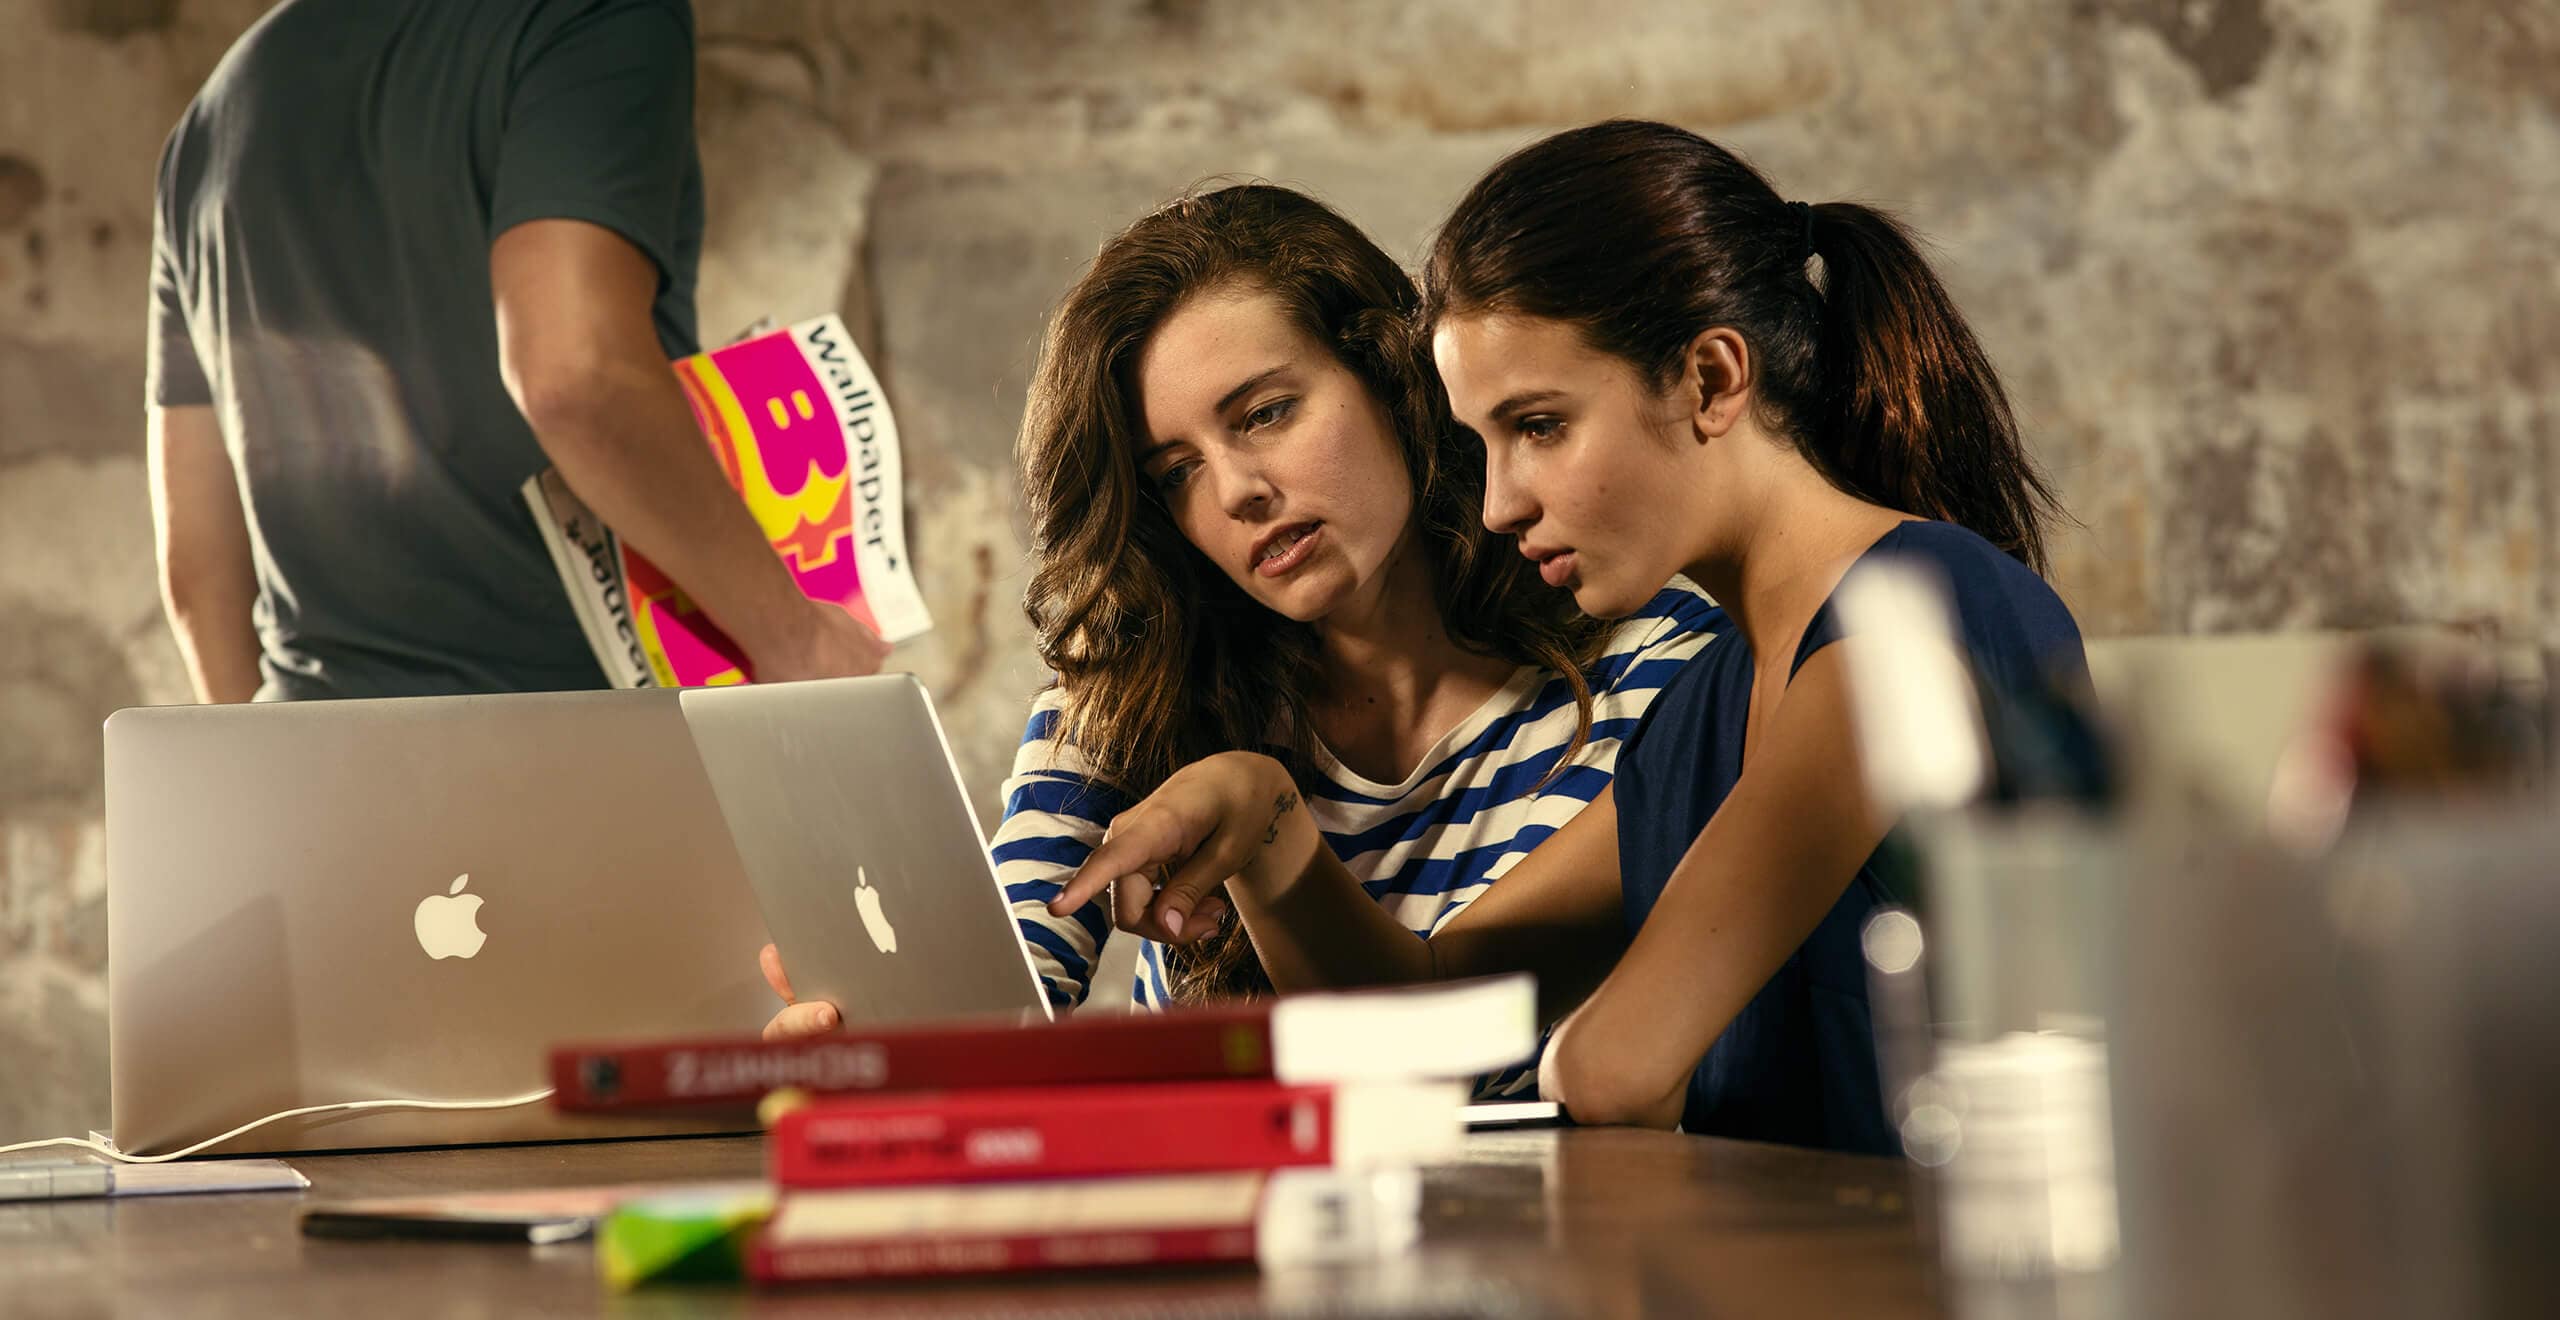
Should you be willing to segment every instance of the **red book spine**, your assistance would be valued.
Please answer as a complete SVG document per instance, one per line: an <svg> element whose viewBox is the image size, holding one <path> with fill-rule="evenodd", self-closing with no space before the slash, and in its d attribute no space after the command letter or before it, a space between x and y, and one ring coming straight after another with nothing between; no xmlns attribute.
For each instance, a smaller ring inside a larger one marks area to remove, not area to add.
<svg viewBox="0 0 2560 1320"><path fill-rule="evenodd" d="M772 1244L758 1240L749 1251L748 1267L751 1278L767 1283L917 1277L1246 1261L1254 1259L1254 1232L1250 1225L1042 1233L1035 1234Z"/></svg>
<svg viewBox="0 0 2560 1320"><path fill-rule="evenodd" d="M557 1047L550 1058L555 1110L586 1112L751 1105L772 1089L790 1085L818 1094L1261 1078L1272 1073L1270 1021L1268 1007L1087 1019L1030 1027L1007 1024L851 1032L784 1042L731 1038Z"/></svg>
<svg viewBox="0 0 2560 1320"><path fill-rule="evenodd" d="M826 1187L1243 1170L1329 1165L1334 1161L1334 1087L1262 1081L1025 1089L818 1101L778 1120L767 1141L774 1180L784 1187Z"/></svg>

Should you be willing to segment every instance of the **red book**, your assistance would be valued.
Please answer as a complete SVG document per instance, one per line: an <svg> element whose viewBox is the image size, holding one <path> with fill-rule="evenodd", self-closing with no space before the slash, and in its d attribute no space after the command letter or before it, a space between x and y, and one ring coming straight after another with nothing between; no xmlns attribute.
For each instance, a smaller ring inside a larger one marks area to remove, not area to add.
<svg viewBox="0 0 2560 1320"><path fill-rule="evenodd" d="M820 1100L786 1114L774 1126L767 1141L773 1179L784 1188L972 1182L1314 1167L1364 1169L1419 1162L1452 1154L1459 1146L1464 1085L1453 1082L1291 1084L1258 1081L1011 1089Z"/></svg>
<svg viewBox="0 0 2560 1320"><path fill-rule="evenodd" d="M728 1106L745 1110L770 1090L789 1085L820 1094L1274 1078L1296 1082L1472 1076L1524 1061L1537 1046L1534 982L1517 976L1413 988L1288 996L1249 1005L1142 1015L1084 1016L1033 1026L976 1022L864 1028L779 1044L745 1037L557 1046L550 1059L555 1108L568 1113Z"/></svg>
<svg viewBox="0 0 2560 1320"><path fill-rule="evenodd" d="M1401 1250L1419 1235L1420 1183L1411 1173L1373 1175L1298 1170L1048 1182L798 1191L786 1194L747 1252L749 1274L766 1283L1237 1262L1293 1263L1353 1259Z"/></svg>
<svg viewBox="0 0 2560 1320"><path fill-rule="evenodd" d="M1237 1262L1254 1260L1255 1236L1250 1224L1232 1228L1147 1228L1103 1231L1073 1230L950 1237L907 1237L839 1242L775 1243L760 1237L750 1248L747 1271L754 1280L776 1283Z"/></svg>

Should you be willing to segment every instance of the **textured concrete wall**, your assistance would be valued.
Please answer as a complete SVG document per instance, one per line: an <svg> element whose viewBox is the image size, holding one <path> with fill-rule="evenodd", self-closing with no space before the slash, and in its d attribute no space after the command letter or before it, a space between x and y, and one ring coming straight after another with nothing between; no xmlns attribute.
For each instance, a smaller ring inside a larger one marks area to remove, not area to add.
<svg viewBox="0 0 2560 1320"><path fill-rule="evenodd" d="M908 438L917 562L941 628L900 657L936 688L973 782L990 798L1038 675L1021 624L1022 545L1006 460L1043 313L1104 236L1152 203L1210 173L1307 185L1411 255L1466 183L1507 149L1549 129L1621 112L1677 120L1745 148L1795 196L1892 204L1936 239L1946 275L2015 388L2033 440L2082 523L2058 548L2059 583L2093 635L2475 620L2548 644L2560 630L2560 11L2535 0L1938 0L1361 2L703 0L702 128L715 217L702 281L706 330L843 309L886 376ZM138 396L150 174L160 136L257 0L0 0L0 542L0 1140L104 1120L98 720L113 707L185 695L153 598Z"/></svg>

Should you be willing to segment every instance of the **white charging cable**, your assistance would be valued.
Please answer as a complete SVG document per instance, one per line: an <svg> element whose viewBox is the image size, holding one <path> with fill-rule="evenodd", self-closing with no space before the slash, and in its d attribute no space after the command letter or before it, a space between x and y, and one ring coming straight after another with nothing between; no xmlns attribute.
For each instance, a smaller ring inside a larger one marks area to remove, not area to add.
<svg viewBox="0 0 2560 1320"><path fill-rule="evenodd" d="M184 1158L263 1126L286 1119L328 1113L391 1109L426 1110L494 1110L518 1107L544 1101L554 1093L549 1087L510 1099L450 1101L377 1099L317 1105L278 1112L252 1121L221 1134L176 1151L148 1156L128 1154L106 1143L83 1138L53 1138L0 1146L0 1155L45 1148L68 1147L88 1150L116 1161L132 1164L154 1164Z"/></svg>

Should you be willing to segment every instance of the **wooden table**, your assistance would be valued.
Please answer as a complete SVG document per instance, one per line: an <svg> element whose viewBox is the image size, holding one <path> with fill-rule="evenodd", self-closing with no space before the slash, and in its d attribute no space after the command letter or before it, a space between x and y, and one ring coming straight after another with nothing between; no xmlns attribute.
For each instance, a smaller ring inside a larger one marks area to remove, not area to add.
<svg viewBox="0 0 2560 1320"><path fill-rule="evenodd" d="M311 1199L753 1176L761 1166L754 1138L712 1138L296 1157L310 1192L0 1204L0 1317L337 1315L372 1320L417 1316L799 1314L1185 1317L1284 1314L1458 1316L1936 1316L1931 1256L1916 1230L1905 1168L1898 1162L1655 1132L1577 1130L1474 1134L1462 1160L1427 1173L1424 1242L1405 1257L1358 1267L1254 1272L1248 1269L823 1288L776 1292L690 1287L611 1295L601 1287L584 1244L542 1248L463 1243L319 1241L298 1235L296 1212Z"/></svg>

